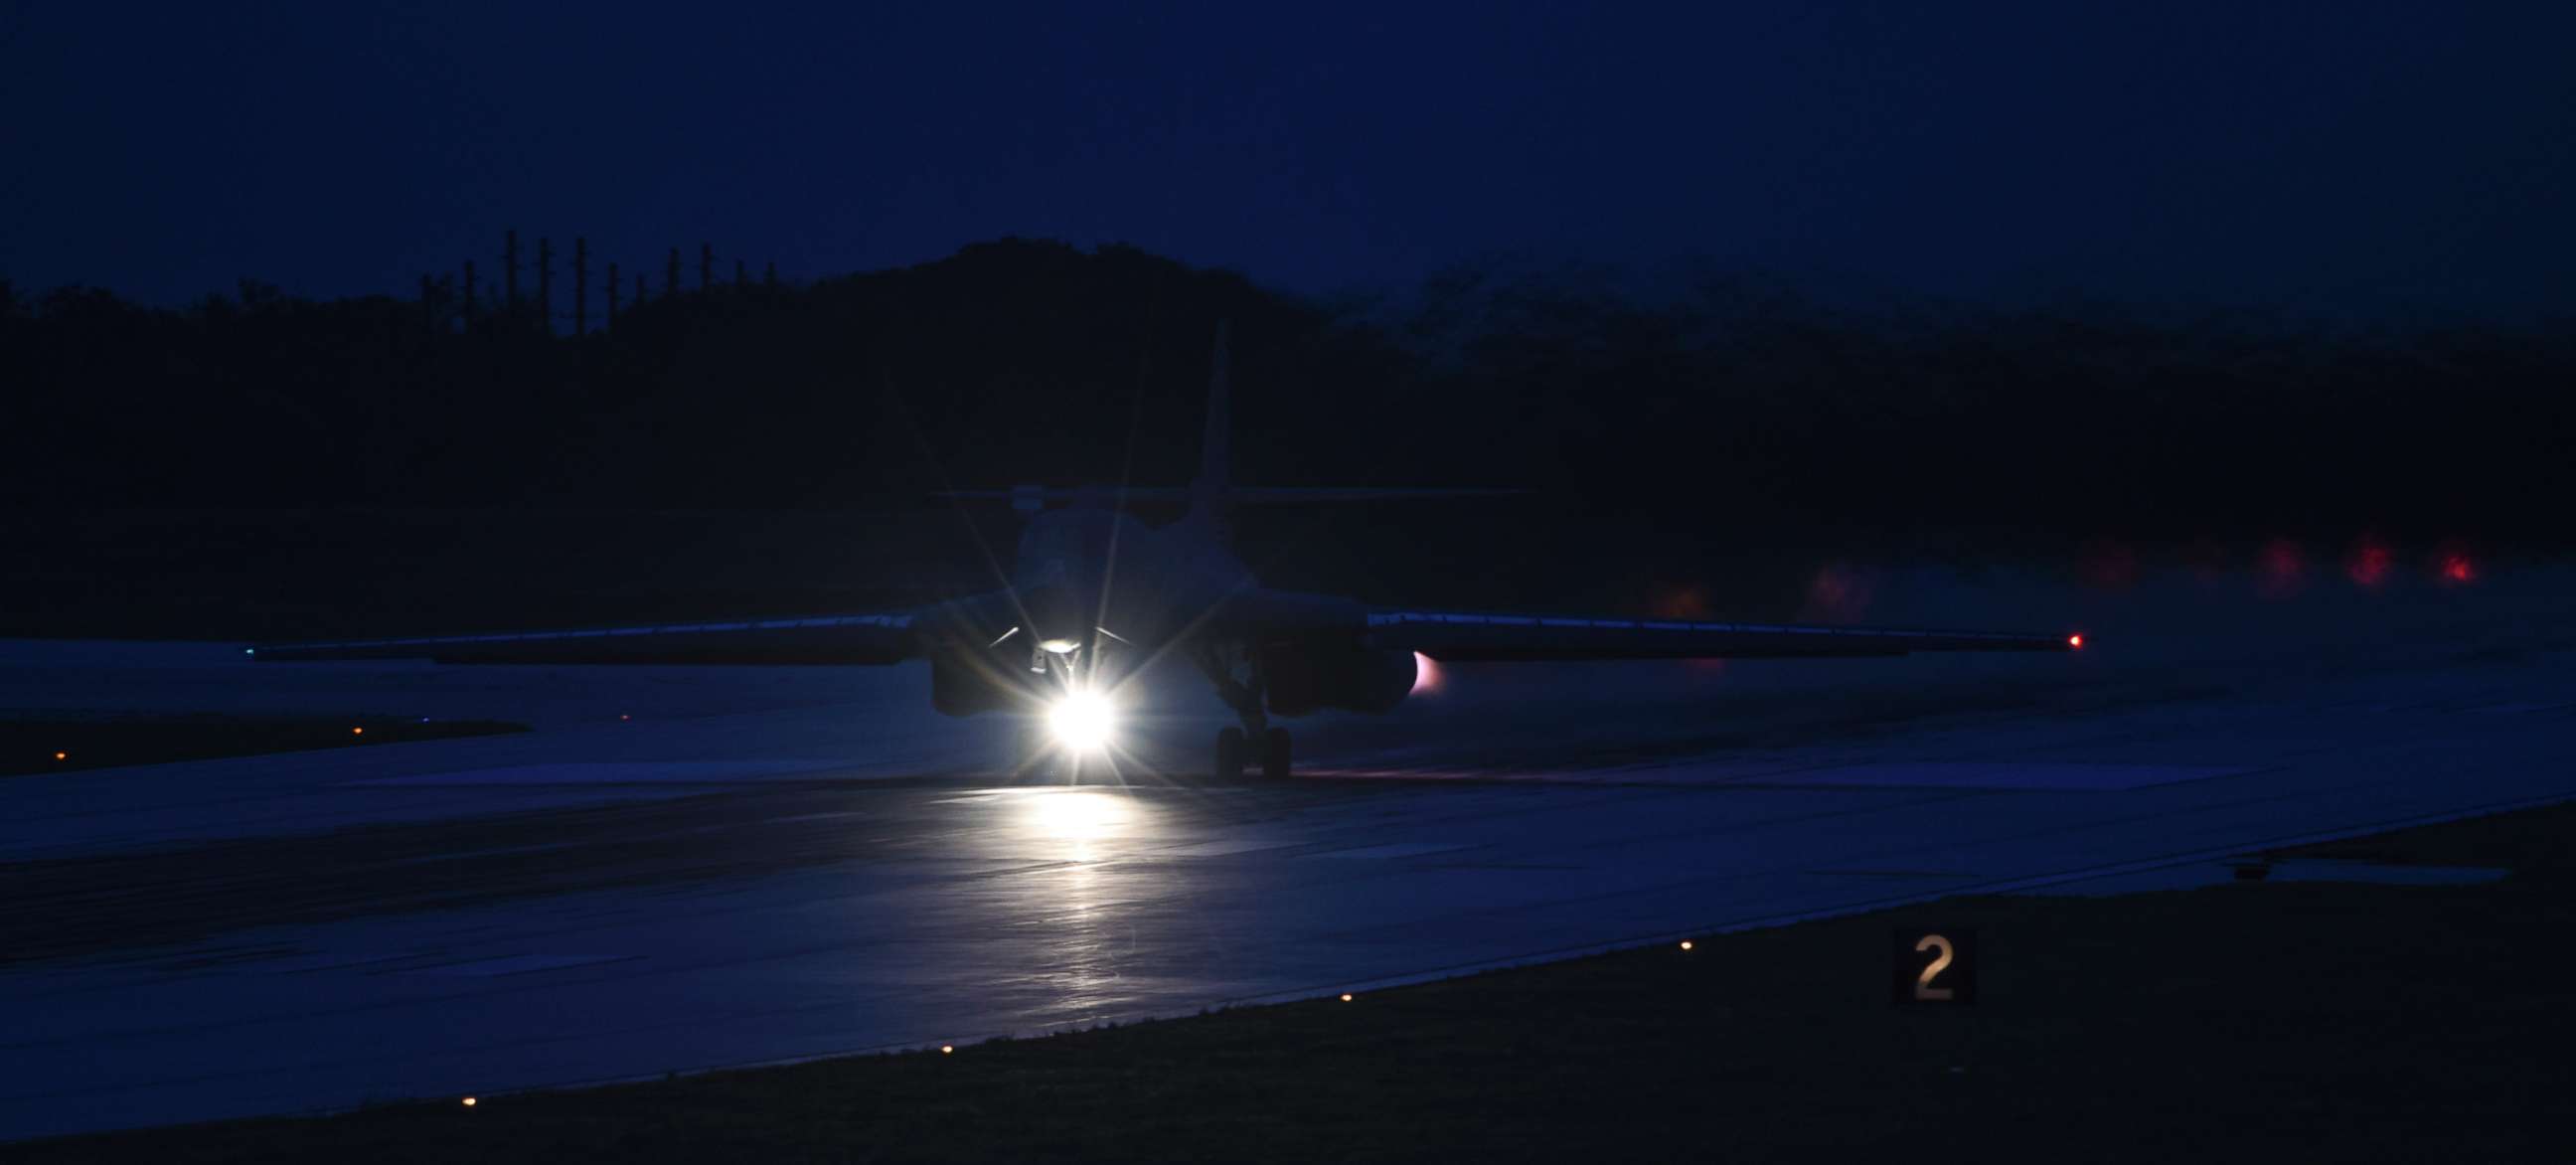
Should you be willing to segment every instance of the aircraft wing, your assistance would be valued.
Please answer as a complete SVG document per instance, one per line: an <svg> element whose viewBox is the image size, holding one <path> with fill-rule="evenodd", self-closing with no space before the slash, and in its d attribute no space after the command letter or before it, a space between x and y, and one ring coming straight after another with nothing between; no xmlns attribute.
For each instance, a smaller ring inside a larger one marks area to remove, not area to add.
<svg viewBox="0 0 2576 1165"><path fill-rule="evenodd" d="M1367 616L1369 643L1383 649L1413 650L1442 662L1883 656L1933 651L2071 651L2082 647L2081 635L2062 635L1539 616L1372 609Z"/></svg>
<svg viewBox="0 0 2576 1165"><path fill-rule="evenodd" d="M255 660L283 662L419 658L444 663L497 664L887 664L916 655L915 613L906 612L450 636L260 645L245 649Z"/></svg>

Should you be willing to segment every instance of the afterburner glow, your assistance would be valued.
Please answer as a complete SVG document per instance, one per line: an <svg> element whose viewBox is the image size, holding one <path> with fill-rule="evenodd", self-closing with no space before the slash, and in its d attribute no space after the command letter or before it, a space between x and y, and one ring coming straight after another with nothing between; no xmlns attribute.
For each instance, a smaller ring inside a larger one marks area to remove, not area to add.
<svg viewBox="0 0 2576 1165"><path fill-rule="evenodd" d="M1067 749L1078 752L1095 751L1107 747L1115 728L1115 710L1104 695L1090 691L1073 691L1060 698L1049 711L1049 725L1058 742Z"/></svg>

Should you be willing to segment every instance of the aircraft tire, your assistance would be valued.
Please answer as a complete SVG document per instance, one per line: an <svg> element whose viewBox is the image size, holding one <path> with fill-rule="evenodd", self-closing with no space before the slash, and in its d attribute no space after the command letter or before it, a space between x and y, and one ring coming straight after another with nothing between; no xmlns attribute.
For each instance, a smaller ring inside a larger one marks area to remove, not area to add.
<svg viewBox="0 0 2576 1165"><path fill-rule="evenodd" d="M1214 778L1220 781L1232 781L1240 778L1244 769L1246 737L1240 728L1228 727L1217 734Z"/></svg>
<svg viewBox="0 0 2576 1165"><path fill-rule="evenodd" d="M1268 780L1284 780L1291 774L1292 740L1288 730L1281 727L1271 727L1262 736L1261 767L1264 778Z"/></svg>

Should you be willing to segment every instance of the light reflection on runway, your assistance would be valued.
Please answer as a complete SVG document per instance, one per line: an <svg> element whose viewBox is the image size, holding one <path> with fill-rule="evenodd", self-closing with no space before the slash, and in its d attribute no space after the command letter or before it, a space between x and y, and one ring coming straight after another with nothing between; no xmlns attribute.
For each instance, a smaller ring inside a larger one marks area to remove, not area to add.
<svg viewBox="0 0 2576 1165"><path fill-rule="evenodd" d="M1095 844L1108 839L1152 835L1153 807L1132 795L1105 789L1068 788L1012 790L1007 795L1015 805L1015 815L1022 829L1040 838L1066 845L1064 860L1084 862L1099 860Z"/></svg>

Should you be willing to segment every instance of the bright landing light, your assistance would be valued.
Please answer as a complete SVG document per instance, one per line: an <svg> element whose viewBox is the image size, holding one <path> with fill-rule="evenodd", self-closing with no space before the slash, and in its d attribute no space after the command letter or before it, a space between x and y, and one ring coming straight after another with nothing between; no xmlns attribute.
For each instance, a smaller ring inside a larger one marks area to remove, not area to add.
<svg viewBox="0 0 2576 1165"><path fill-rule="evenodd" d="M1096 692L1078 691L1067 694L1056 702L1049 712L1049 724L1059 743L1076 752L1094 751L1107 746L1115 726L1115 713L1106 697Z"/></svg>

